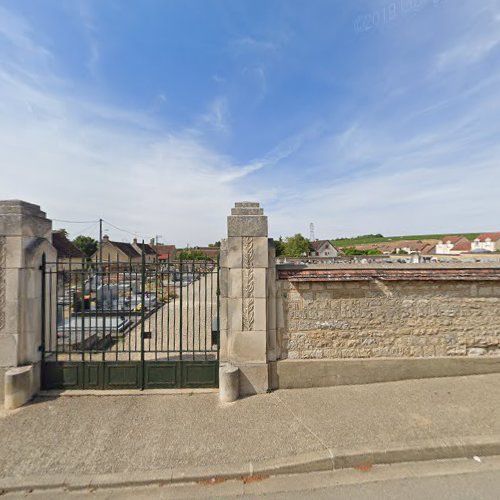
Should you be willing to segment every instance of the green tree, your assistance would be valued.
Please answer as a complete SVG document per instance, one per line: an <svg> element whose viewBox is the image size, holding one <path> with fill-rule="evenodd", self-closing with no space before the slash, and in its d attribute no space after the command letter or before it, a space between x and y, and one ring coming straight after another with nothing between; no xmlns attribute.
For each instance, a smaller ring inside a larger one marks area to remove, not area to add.
<svg viewBox="0 0 500 500"><path fill-rule="evenodd" d="M293 236L286 239L284 255L288 257L301 257L309 254L309 241L299 233Z"/></svg>
<svg viewBox="0 0 500 500"><path fill-rule="evenodd" d="M189 249L186 249L180 250L177 256L178 259L187 260L210 260L204 253L198 250L187 248Z"/></svg>
<svg viewBox="0 0 500 500"><path fill-rule="evenodd" d="M284 255L285 251L285 242L284 242L282 237L280 235L279 239L274 241L276 253L277 258L278 257L282 255Z"/></svg>
<svg viewBox="0 0 500 500"><path fill-rule="evenodd" d="M97 251L98 247L98 242L91 237L83 235L79 235L73 240L73 244L77 247L84 253L87 258L89 258Z"/></svg>
<svg viewBox="0 0 500 500"><path fill-rule="evenodd" d="M344 255L349 256L353 256L372 255L380 255L383 253L379 250L375 249L361 250L354 247L346 247L342 249Z"/></svg>

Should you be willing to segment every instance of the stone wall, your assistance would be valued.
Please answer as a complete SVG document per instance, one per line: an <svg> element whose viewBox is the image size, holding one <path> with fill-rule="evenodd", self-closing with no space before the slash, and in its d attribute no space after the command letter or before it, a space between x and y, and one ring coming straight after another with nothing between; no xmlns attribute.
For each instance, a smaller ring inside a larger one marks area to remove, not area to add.
<svg viewBox="0 0 500 500"><path fill-rule="evenodd" d="M284 278L278 282L282 291L284 320L280 332L283 359L316 359L455 356L481 355L500 356L500 279L493 279L482 271L475 279L447 278L436 280L407 278L402 280L380 280L375 278L362 281L344 280L335 277L320 281L293 281Z"/></svg>

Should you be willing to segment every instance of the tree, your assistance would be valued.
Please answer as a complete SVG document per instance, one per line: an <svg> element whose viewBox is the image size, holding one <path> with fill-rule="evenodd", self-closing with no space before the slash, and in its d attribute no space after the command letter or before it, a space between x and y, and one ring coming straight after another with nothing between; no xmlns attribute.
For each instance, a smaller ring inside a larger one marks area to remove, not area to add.
<svg viewBox="0 0 500 500"><path fill-rule="evenodd" d="M274 241L276 253L276 257L278 257L284 255L285 251L285 242L284 242L282 237L280 236L278 240Z"/></svg>
<svg viewBox="0 0 500 500"><path fill-rule="evenodd" d="M177 256L177 258L184 260L211 260L202 252L198 250L194 249L187 248L187 249L180 250Z"/></svg>
<svg viewBox="0 0 500 500"><path fill-rule="evenodd" d="M73 240L73 244L77 247L84 253L87 258L89 258L97 251L98 247L98 242L93 238L88 236L80 235Z"/></svg>
<svg viewBox="0 0 500 500"><path fill-rule="evenodd" d="M288 257L301 257L309 254L309 241L299 233L293 236L286 239L284 255Z"/></svg>
<svg viewBox="0 0 500 500"><path fill-rule="evenodd" d="M361 250L354 247L346 247L342 249L344 255L349 256L354 256L373 255L381 255L382 253L380 250L376 249Z"/></svg>

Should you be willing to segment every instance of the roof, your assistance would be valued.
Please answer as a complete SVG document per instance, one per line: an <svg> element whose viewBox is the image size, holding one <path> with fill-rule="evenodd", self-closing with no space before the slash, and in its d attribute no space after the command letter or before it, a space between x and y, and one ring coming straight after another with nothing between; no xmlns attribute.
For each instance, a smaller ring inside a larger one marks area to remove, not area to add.
<svg viewBox="0 0 500 500"><path fill-rule="evenodd" d="M52 234L52 242L57 251L58 257L60 259L78 258L80 259L85 257L85 254L75 245L70 241L62 231L54 231Z"/></svg>
<svg viewBox="0 0 500 500"><path fill-rule="evenodd" d="M461 240L465 238L466 240L465 236L459 235L449 235L451 236L446 236L441 239L442 242L445 243L449 242L453 244L455 244Z"/></svg>
<svg viewBox="0 0 500 500"><path fill-rule="evenodd" d="M162 259L175 258L176 254L176 246L174 245L156 245L155 248L159 259Z"/></svg>
<svg viewBox="0 0 500 500"><path fill-rule="evenodd" d="M471 242L468 240L464 241L460 241L456 244L453 246L453 250L462 251L463 251L467 252L471 250Z"/></svg>
<svg viewBox="0 0 500 500"><path fill-rule="evenodd" d="M412 251L431 253L431 252L438 240L427 239L425 240L399 240L376 243L354 245L354 248L361 250L366 250L375 249L385 253L391 253L397 250L397 249L408 248Z"/></svg>
<svg viewBox="0 0 500 500"><path fill-rule="evenodd" d="M310 242L309 243L309 248L317 252L318 251L319 251L324 244L327 244L333 247L333 246L329 240L315 240Z"/></svg>
<svg viewBox="0 0 500 500"><path fill-rule="evenodd" d="M112 241L108 240L108 242L125 254L129 257L133 258L136 257L140 257L140 254L133 248L132 244L129 243Z"/></svg>
<svg viewBox="0 0 500 500"><path fill-rule="evenodd" d="M492 241L496 241L500 240L500 232L491 232L489 233L483 233L481 234L476 238L480 241L485 241L489 238Z"/></svg>
<svg viewBox="0 0 500 500"><path fill-rule="evenodd" d="M137 246L142 250L143 250L146 255L156 255L156 251L152 248L152 246L146 243L142 244L143 243L137 243Z"/></svg>

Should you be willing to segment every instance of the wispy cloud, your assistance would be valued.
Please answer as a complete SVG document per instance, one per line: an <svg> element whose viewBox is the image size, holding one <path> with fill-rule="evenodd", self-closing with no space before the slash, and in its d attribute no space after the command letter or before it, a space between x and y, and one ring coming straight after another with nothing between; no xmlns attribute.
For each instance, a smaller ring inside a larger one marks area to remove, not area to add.
<svg viewBox="0 0 500 500"><path fill-rule="evenodd" d="M212 129L221 132L229 132L230 128L230 118L229 103L227 98L222 96L218 96L210 103L208 111L201 116L201 121L207 125Z"/></svg>

